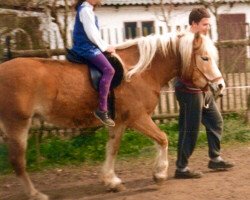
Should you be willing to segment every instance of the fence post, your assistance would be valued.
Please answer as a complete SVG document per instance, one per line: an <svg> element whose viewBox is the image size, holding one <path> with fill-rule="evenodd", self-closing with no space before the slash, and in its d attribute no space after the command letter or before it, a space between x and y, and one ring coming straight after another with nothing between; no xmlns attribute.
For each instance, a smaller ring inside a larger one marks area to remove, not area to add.
<svg viewBox="0 0 250 200"><path fill-rule="evenodd" d="M248 94L247 99L247 105L246 118L246 123L249 124L250 124L250 94Z"/></svg>
<svg viewBox="0 0 250 200"><path fill-rule="evenodd" d="M11 36L8 35L6 38L5 42L6 44L6 48L7 50L4 56L5 58L5 60L11 60L12 59L11 46Z"/></svg>

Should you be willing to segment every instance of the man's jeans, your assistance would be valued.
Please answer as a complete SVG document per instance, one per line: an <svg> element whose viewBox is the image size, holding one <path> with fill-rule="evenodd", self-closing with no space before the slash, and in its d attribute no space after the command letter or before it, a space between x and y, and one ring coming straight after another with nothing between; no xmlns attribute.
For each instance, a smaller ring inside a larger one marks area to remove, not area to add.
<svg viewBox="0 0 250 200"><path fill-rule="evenodd" d="M218 109L212 94L208 91L205 96L204 93L192 94L182 91L176 90L176 96L179 103L180 108L179 119L179 133L178 148L177 163L176 161L177 168L185 168L188 164L188 159L192 154L194 150L196 143L199 131L199 127L201 122L205 126L207 135L209 150L209 157L214 158L220 155L220 143L222 131L223 121L222 117ZM209 107L207 108L203 107L206 103Z"/></svg>

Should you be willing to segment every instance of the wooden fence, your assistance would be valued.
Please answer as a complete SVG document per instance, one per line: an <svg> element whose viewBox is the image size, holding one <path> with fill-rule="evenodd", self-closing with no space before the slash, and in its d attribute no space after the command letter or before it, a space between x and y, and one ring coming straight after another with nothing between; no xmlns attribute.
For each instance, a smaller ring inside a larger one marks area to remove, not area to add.
<svg viewBox="0 0 250 200"><path fill-rule="evenodd" d="M227 73L223 74L227 87L225 91L224 97L218 100L217 101L218 106L222 112L226 112L247 111L247 96L250 91L250 62L248 61L246 66L243 72ZM165 119L176 117L178 116L179 107L175 97L172 85L170 84L164 88L161 92L159 100L159 104L155 110L153 118L158 122L163 122L167 120ZM41 57L52 57L56 59L63 59L62 55L66 54L64 49L59 49L60 45L58 40L55 39L53 45L49 44L50 49L26 50L25 51L19 50L14 50L10 48L6 48L7 55L14 57L32 57L36 56ZM233 41L221 41L216 45L221 48L229 48L237 46L243 46L249 49L250 42L249 38ZM48 41L51 41L52 36L48 34ZM7 44L10 46L11 42L7 40ZM108 37L103 33L102 31L103 37ZM107 39L110 40L110 37ZM119 42L117 38L117 42Z"/></svg>
<svg viewBox="0 0 250 200"><path fill-rule="evenodd" d="M239 112L244 112L248 109L248 95L250 95L250 72L243 73L231 73L223 74L226 84L226 88L224 92L224 96L216 101L217 104L222 113ZM174 92L171 82L168 87L162 89L159 100L159 103L155 110L153 119L160 120L156 122L165 122L165 119L176 117L178 116L179 108Z"/></svg>

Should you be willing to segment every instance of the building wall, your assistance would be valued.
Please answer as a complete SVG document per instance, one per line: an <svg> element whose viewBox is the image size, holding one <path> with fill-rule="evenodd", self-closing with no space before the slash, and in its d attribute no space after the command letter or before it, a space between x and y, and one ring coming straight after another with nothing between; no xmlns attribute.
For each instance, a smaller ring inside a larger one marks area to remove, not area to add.
<svg viewBox="0 0 250 200"><path fill-rule="evenodd" d="M140 28L140 22L145 21L155 21L155 29L156 33L160 33L160 28L163 34L168 32L169 29L163 19L161 10L159 6L152 6L148 7L142 6L124 6L117 9L114 7L99 7L96 11L97 16L99 17L100 25L102 30L102 34L104 39L111 44L119 43L124 41L124 22L133 22L137 21ZM180 30L184 30L188 25L188 17L190 12L193 8L198 6L196 5L181 5L173 8L170 15L168 26L171 27L171 32L176 32L178 27ZM250 4L242 3L238 3L231 6L228 4L223 5L218 8L218 14L237 14L242 13L246 15L246 23L248 23L247 36L249 36L250 24ZM211 12L211 37L214 41L218 41L218 37L215 17ZM247 50L247 57L250 58L250 49L248 45Z"/></svg>
<svg viewBox="0 0 250 200"><path fill-rule="evenodd" d="M102 35L105 40L110 43L113 44L119 43L124 41L124 22L137 22L140 28L140 22L145 21L154 21L155 29L156 33L160 33L162 31L163 34L169 31L163 19L161 9L160 11L160 6L120 6L118 9L113 6L103 6L96 9L96 13L99 18L99 21ZM58 28L50 19L45 17L45 15L41 13L29 12L23 12L14 12L19 16L40 16L41 25L40 30L44 32L43 38L50 43L50 48L63 47ZM191 9L196 6L192 5L180 5L175 7L174 6L170 15L170 19L168 24L171 28L171 31L175 32L178 26L182 31L188 24L188 16ZM226 13L230 14L241 13L246 13L246 22L250 24L250 4L238 3L231 6L229 4L219 7L218 14ZM216 41L218 38L216 25L214 16L212 14L212 27L211 34L212 38ZM69 20L69 38L71 37L71 33L74 25L74 21L75 13L71 13ZM13 12L7 9L0 9L0 14L6 12Z"/></svg>
<svg viewBox="0 0 250 200"><path fill-rule="evenodd" d="M151 6L147 8L144 6L124 6L117 9L114 7L103 7L97 8L96 13L99 18L101 28L105 32L104 37L107 41L107 29L116 29L121 30L118 37L119 38L118 42L122 41L123 39L122 31L124 27L124 22L141 21L154 21L156 28L156 33L159 33L159 26L161 26L163 30L163 33L167 32L168 30L165 22L161 21L163 18L159 6ZM179 26L182 31L188 24L188 16L192 8L197 6L191 5L182 5L180 6L174 7L172 11L170 16L169 25L172 31L176 31L176 27ZM246 22L250 24L250 4L237 3L232 6L228 4L221 6L218 10L218 14L227 14L246 13ZM215 18L211 13L212 17L212 27L211 34L212 38L216 41L218 39ZM113 38L110 43L115 43L114 37L110 37Z"/></svg>
<svg viewBox="0 0 250 200"><path fill-rule="evenodd" d="M39 13L26 11L19 11L8 9L0 9L0 45L2 44L3 46L6 36L9 35L16 41L12 44L12 48L19 49L29 49L42 48L43 42L41 39L43 32L41 31L42 21L44 15L43 13Z"/></svg>

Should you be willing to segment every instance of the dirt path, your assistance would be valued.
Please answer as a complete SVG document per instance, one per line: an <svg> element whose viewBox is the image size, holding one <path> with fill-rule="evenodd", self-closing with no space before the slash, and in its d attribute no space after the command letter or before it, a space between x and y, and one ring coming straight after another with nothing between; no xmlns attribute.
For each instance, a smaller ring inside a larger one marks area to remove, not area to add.
<svg viewBox="0 0 250 200"><path fill-rule="evenodd" d="M152 159L139 159L119 160L117 163L117 174L122 178L127 189L118 193L113 193L106 191L104 186L99 182L98 175L101 167L99 166L66 167L62 169L55 169L37 173L31 173L32 179L37 187L51 197L51 200L104 200L108 199L129 200L203 200L250 200L250 144L232 148L226 147L223 151L223 155L237 164L235 168L229 171L217 172L213 172L207 169L207 164L208 160L206 150L204 149L197 149L190 161L190 168L201 170L204 174L203 179L189 180L177 180L173 178L175 168L174 164L175 160L175 156L170 156L169 179L161 186L156 186L152 180L152 169L153 163ZM7 176L0 176L0 200L26 200L21 186L12 174Z"/></svg>

